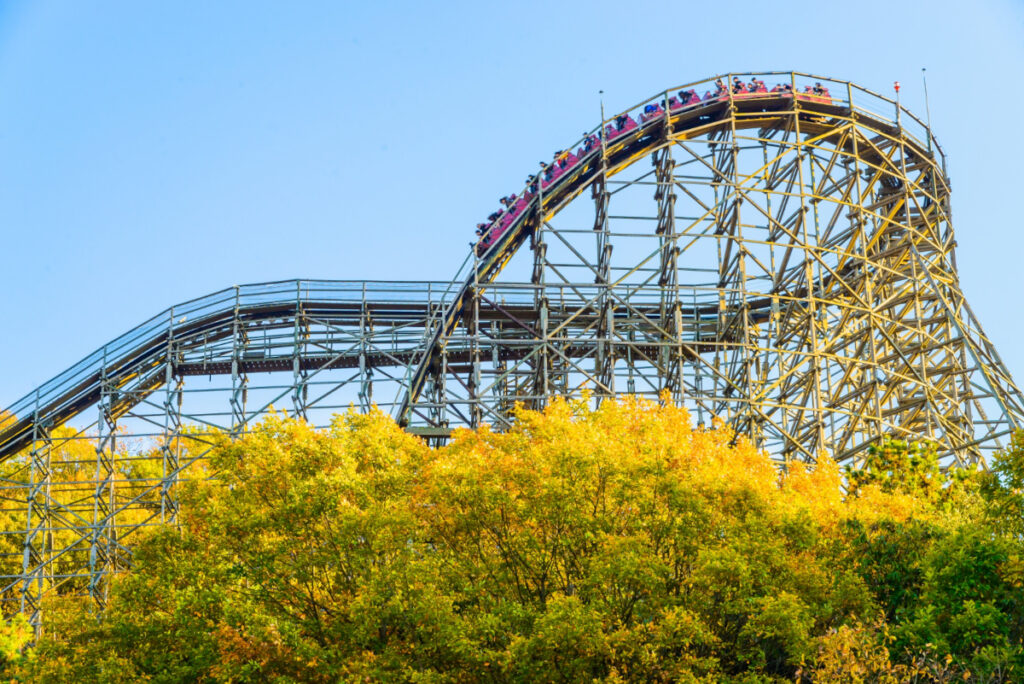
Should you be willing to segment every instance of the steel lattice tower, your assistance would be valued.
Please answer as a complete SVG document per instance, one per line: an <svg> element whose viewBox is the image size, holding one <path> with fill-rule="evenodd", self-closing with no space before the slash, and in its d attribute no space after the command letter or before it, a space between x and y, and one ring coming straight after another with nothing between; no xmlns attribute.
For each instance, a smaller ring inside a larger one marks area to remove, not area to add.
<svg viewBox="0 0 1024 684"><path fill-rule="evenodd" d="M1024 420L1024 400L959 290L943 152L925 125L895 102L851 83L791 72L738 75L782 83L782 90L714 93L714 78L665 91L597 127L548 170L551 177L521 191L448 283L293 281L236 287L173 307L110 343L10 407L0 422L0 455L5 461L4 599L9 610L24 609L39 625L41 600L47 592L89 593L103 606L110 572L130 566L131 536L146 526L176 523L176 490L219 436L236 437L274 407L323 425L339 409L381 406L413 433L442 442L456 425L508 425L516 403L538 408L552 396L590 396L594 403L619 394L670 395L703 424L718 416L780 460L814 460L821 452L854 466L883 435L935 440L947 465L983 463Z"/></svg>

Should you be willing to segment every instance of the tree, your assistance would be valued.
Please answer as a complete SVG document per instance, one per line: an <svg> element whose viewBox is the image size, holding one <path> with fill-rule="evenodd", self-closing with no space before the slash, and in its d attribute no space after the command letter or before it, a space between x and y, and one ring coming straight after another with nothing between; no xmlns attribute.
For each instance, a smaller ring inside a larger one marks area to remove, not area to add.
<svg viewBox="0 0 1024 684"><path fill-rule="evenodd" d="M237 442L222 441L210 458L218 479L192 481L182 492L181 528L154 531L136 547L134 569L116 578L107 612L98 623L85 605L57 597L34 657L8 665L12 677L74 681L565 681L909 681L961 677L969 666L1008 680L1020 661L1019 539L993 542L969 497L949 498L944 474L881 448L867 472L890 475L859 480L849 496L835 462L789 463L784 470L724 426L694 430L683 408L626 398L592 409L584 402L553 401L543 412L521 410L509 432L458 430L450 445L432 450L380 413L339 415L328 430L316 431L304 423L273 416ZM979 618L974 628L956 616L969 609ZM984 580L965 594L974 574Z"/></svg>
<svg viewBox="0 0 1024 684"><path fill-rule="evenodd" d="M997 524L999 533L1021 539L1024 535L1024 431L1018 431L1013 437L1008 448L994 457L990 473L982 478L981 491L989 509L988 513Z"/></svg>

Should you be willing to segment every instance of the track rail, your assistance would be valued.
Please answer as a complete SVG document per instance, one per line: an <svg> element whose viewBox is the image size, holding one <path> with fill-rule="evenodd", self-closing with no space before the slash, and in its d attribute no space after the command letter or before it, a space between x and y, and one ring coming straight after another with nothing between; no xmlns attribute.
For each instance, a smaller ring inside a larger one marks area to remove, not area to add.
<svg viewBox="0 0 1024 684"><path fill-rule="evenodd" d="M470 291L482 291L494 281L538 225L550 219L601 176L608 179L666 144L670 137L685 138L728 128L770 128L783 125L796 114L808 136L827 134L834 125L833 117L851 118L883 134L905 138L905 144L923 158L945 160L942 150L926 125L894 101L852 83L799 72L759 72L742 76L786 78L792 92L734 93L731 89L725 96L705 96L698 101L683 106L671 93L693 91L721 80L730 84L735 74L726 74L672 88L604 121L568 148L570 152L596 136L601 141L552 182L531 190L529 184L518 193L530 201L506 225L502 225L513 209L506 209L477 244L466 263L471 265L441 318L435 324L430 343L410 376L408 392L396 414L401 424L405 425L430 373L438 371L437 354L463 318ZM812 79L838 88L836 94L823 97L799 92L799 85ZM640 122L635 129L617 132L612 125L623 117ZM639 113L651 105L659 110L642 120ZM877 111L892 106L895 118L888 118ZM904 117L913 127L904 130ZM861 96L861 103L856 102L855 92ZM948 187L948 179L942 178L941 183Z"/></svg>
<svg viewBox="0 0 1024 684"><path fill-rule="evenodd" d="M132 387L112 402L111 410L115 415L123 413L165 384L164 366L173 361L177 375L216 375L232 373L231 362L183 361L187 354L230 338L240 326L269 323L276 328L292 328L297 315L326 318L338 325L350 324L367 315L390 327L428 319L441 305L437 294L444 291L445 283L423 282L394 287L381 282L292 280L232 287L169 308L107 344L6 408L0 432L0 461L8 459L31 443L36 425L59 426L96 403L104 389L117 395L117 390ZM279 370L286 364L289 371L294 362L290 359L242 359L244 369L251 372ZM304 368L317 368L333 362L339 367L352 364L350 360L310 357L301 361ZM414 350L409 349L401 356L411 358Z"/></svg>
<svg viewBox="0 0 1024 684"><path fill-rule="evenodd" d="M323 292L351 293L364 291L366 283L358 281L306 281L298 280L240 286L193 301L222 300L219 306L203 307L198 315L179 315L190 308L188 302L172 307L153 319L166 324L138 337L132 332L110 343L19 401L5 412L10 417L0 433L0 460L5 460L30 445L36 421L58 426L98 403L104 382L108 388L132 388L113 402L112 411L119 416L165 385L167 363L173 363L175 377L286 372L294 370L295 360L291 354L259 351L237 360L185 360L191 351L201 353L203 348L231 338L240 327L261 330L291 330L298 315L328 321L337 326L355 326L368 315L381 327L421 326L443 308L440 302L429 299L396 302L378 289L376 299L340 300L325 298ZM371 355L356 349L341 354L321 353L306 354L298 360L300 370L357 368L361 362L374 367L397 367L418 362L423 353L420 345L410 344L404 348ZM516 320L535 324L540 314L530 303L508 303L501 313L485 314L481 320ZM452 364L469 363L470 351L463 345L448 350ZM307 293L312 289L314 293L291 300L267 300L267 290L291 293ZM447 284L443 282L421 283L421 293L444 293ZM692 317L714 316L718 309L710 306L693 310ZM642 314L656 321L661 316L656 307L642 307ZM763 320L770 315L768 300L756 304ZM528 352L503 352L501 357L512 361ZM555 319L568 317L556 309L551 315ZM585 327L593 322L585 317L577 323ZM33 410L19 412L18 406L32 405ZM126 338L134 341L126 348L122 341Z"/></svg>

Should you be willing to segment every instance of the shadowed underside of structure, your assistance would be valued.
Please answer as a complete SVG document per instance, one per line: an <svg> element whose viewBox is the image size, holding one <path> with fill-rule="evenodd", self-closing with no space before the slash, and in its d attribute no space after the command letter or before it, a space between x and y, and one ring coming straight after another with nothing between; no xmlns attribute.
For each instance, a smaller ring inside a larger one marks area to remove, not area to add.
<svg viewBox="0 0 1024 684"><path fill-rule="evenodd" d="M893 102L852 84L797 73L740 74L784 83L789 89L709 93L711 80L667 91L598 126L515 199L477 244L451 282L290 281L231 288L172 308L113 341L10 407L0 423L0 456L5 460L3 562L5 609L26 611L38 625L46 592L89 593L103 606L109 573L129 566L132 535L146 526L176 522L178 484L195 470L216 436L236 437L275 407L323 425L339 410L380 406L413 432L441 442L455 426L508 425L516 403L537 408L552 396L670 395L703 424L717 416L778 458L812 460L823 452L855 467L869 446L886 434L936 440L947 465L980 463L1020 425L1024 411L1020 394L959 289L943 156L927 127ZM804 93L814 80L824 88Z"/></svg>

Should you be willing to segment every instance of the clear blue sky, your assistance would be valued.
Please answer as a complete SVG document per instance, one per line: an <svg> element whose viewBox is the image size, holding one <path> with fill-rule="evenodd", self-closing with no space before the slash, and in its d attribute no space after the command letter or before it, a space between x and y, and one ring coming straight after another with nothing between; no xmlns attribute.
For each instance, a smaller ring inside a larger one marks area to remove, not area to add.
<svg viewBox="0 0 1024 684"><path fill-rule="evenodd" d="M904 103L924 117L921 66L928 69L933 128L948 154L963 290L1018 381L1023 383L1024 227L1014 206L1022 193L1024 140L1011 120L1024 110L1024 2L1017 0L962 2L674 2L638 0L510 3L470 2L96 2L0 0L0 406L5 406L106 342L171 304L234 284L297 277L356 279L448 279L464 256L475 225L543 159L596 123L600 88L610 110L619 110L667 87L729 70L794 69L842 78L888 93L894 80L904 83Z"/></svg>

